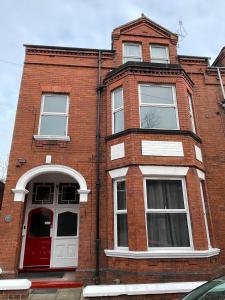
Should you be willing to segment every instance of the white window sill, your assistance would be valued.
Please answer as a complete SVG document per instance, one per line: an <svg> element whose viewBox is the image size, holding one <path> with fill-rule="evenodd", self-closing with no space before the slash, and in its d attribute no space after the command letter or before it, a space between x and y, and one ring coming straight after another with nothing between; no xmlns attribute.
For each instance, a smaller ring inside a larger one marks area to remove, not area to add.
<svg viewBox="0 0 225 300"><path fill-rule="evenodd" d="M207 250L162 250L140 251L119 250L121 249L114 250L111 250L105 249L105 254L106 256L115 257L127 258L140 259L157 258L155 259L166 258L206 258L218 255L220 253L220 249L216 248L211 248Z"/></svg>
<svg viewBox="0 0 225 300"><path fill-rule="evenodd" d="M37 135L33 135L33 138L36 140L53 140L66 141L70 141L70 136L53 136Z"/></svg>
<svg viewBox="0 0 225 300"><path fill-rule="evenodd" d="M83 291L83 297L104 297L124 295L140 295L157 294L186 293L191 291L196 288L205 283L205 281L197 281L195 282L177 282L163 283L141 284L132 284L110 285L86 286Z"/></svg>

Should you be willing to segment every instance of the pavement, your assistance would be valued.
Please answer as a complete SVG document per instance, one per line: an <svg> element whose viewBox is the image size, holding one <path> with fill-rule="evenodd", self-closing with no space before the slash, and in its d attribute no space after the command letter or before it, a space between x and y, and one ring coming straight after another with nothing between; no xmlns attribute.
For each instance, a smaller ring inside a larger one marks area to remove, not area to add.
<svg viewBox="0 0 225 300"><path fill-rule="evenodd" d="M82 288L78 288L60 289L51 289L47 288L49 289L32 289L29 298L29 300L83 300L82 292Z"/></svg>

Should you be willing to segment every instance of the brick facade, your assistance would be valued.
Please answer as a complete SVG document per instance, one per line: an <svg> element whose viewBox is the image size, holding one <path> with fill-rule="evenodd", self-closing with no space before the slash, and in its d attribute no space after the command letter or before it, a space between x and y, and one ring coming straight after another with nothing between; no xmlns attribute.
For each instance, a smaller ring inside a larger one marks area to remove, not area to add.
<svg viewBox="0 0 225 300"><path fill-rule="evenodd" d="M19 178L36 167L46 165L46 155L51 155L53 165L63 165L79 172L85 179L87 186L91 191L88 195L88 201L80 203L79 238L77 277L87 283L93 282L95 270L96 206L96 135L98 98L97 94L99 69L99 55L101 51L101 86L100 131L100 269L101 282L110 283L119 278L122 283L136 283L205 280L221 274L225 264L224 212L225 208L224 165L224 110L221 105L222 97L216 69L209 66L207 58L177 55L176 48L177 36L146 18L141 18L115 29L112 34L112 50L103 50L38 46L27 45L25 61L21 85L3 204L0 214L0 232L1 242L4 246L0 248L0 265L3 269L5 278L16 276L20 262L22 228L24 221L26 202L15 201L12 191L17 185ZM164 257L139 259L117 256L106 256L104 250L115 250L113 185L115 178L110 177L110 171L128 167L126 185L128 236L128 252L143 253L151 252L147 245L146 220L144 199L143 180L146 176L142 174L139 166L156 166L173 167L178 170L188 168L185 178L193 244L191 249L195 256L172 257L168 254ZM138 84L171 85L175 87L179 126L178 130L158 129L140 129ZM68 140L37 139L42 95L47 93L52 94L62 93L69 95ZM142 141L182 142L183 156L142 155ZM112 134L112 112L111 93L119 87L123 87L124 115L124 131ZM142 62L128 62L122 65L122 46L124 42L139 43L142 47ZM169 51L170 64L150 63L149 44L167 46ZM211 248L207 236L200 184L199 172L205 175L204 196ZM116 160L111 159L111 146L124 143L124 156ZM192 132L188 95L192 96L196 133ZM202 151L203 161L197 159L196 148ZM211 255L209 250L222 249L218 256L218 251ZM225 65L221 53L218 65ZM7 215L13 216L10 222L4 221ZM225 82L225 72L221 69L222 78ZM26 162L20 163L18 158L23 158ZM207 253L198 257L195 253ZM153 295L151 299L159 299Z"/></svg>

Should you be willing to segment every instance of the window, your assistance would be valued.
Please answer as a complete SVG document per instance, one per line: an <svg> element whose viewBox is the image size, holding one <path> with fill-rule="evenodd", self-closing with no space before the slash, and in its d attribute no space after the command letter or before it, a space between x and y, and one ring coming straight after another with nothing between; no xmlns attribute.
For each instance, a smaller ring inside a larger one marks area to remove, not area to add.
<svg viewBox="0 0 225 300"><path fill-rule="evenodd" d="M127 213L126 192L126 184L125 180L116 180L114 183L114 202L115 214L114 219L115 229L115 247L128 247L128 242L127 217Z"/></svg>
<svg viewBox="0 0 225 300"><path fill-rule="evenodd" d="M118 88L112 92L112 133L116 133L124 130L124 116L123 97L123 90L122 88Z"/></svg>
<svg viewBox="0 0 225 300"><path fill-rule="evenodd" d="M175 96L175 87L170 85L151 85L141 84L139 87L140 106L140 110L141 128L166 129L178 129L178 119L176 103Z"/></svg>
<svg viewBox="0 0 225 300"><path fill-rule="evenodd" d="M58 203L61 204L79 204L79 196L80 196L78 192L79 186L77 183L60 183L59 186L58 199Z"/></svg>
<svg viewBox="0 0 225 300"><path fill-rule="evenodd" d="M193 110L192 101L192 97L188 94L189 110L190 115L191 127L193 132L196 133L196 130L194 117Z"/></svg>
<svg viewBox="0 0 225 300"><path fill-rule="evenodd" d="M187 206L187 202L185 190L185 183L184 179L145 179L146 207L146 217L148 237L148 248L181 248L190 248L191 246L190 224Z"/></svg>
<svg viewBox="0 0 225 300"><path fill-rule="evenodd" d="M40 120L39 129L39 135L44 136L67 136L68 111L68 97L67 95L57 94L47 94L43 95L42 103Z"/></svg>
<svg viewBox="0 0 225 300"><path fill-rule="evenodd" d="M142 61L141 46L140 44L132 43L124 43L123 46L123 63L126 63L128 61Z"/></svg>
<svg viewBox="0 0 225 300"><path fill-rule="evenodd" d="M150 52L151 62L154 63L161 63L168 64L170 62L169 59L168 47L159 45L150 45Z"/></svg>
<svg viewBox="0 0 225 300"><path fill-rule="evenodd" d="M54 189L54 183L34 183L33 187L32 200L32 204L51 204L53 203Z"/></svg>
<svg viewBox="0 0 225 300"><path fill-rule="evenodd" d="M57 231L57 235L58 237L67 236L77 236L78 218L77 214L69 211L65 212L63 212L58 214Z"/></svg>

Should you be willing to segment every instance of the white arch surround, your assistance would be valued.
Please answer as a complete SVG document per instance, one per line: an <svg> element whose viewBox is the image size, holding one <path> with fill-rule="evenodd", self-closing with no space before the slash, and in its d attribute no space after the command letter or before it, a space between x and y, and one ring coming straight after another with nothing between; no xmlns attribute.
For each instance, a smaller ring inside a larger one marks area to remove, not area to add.
<svg viewBox="0 0 225 300"><path fill-rule="evenodd" d="M77 171L69 167L62 165L43 165L36 167L29 170L20 177L17 183L15 188L11 190L14 194L14 201L19 201L23 202L25 198L25 196L28 192L25 188L29 181L31 181L33 178L42 174L51 173L60 173L65 174L71 177L76 180L79 184L80 188L78 192L80 195L80 202L87 202L88 195L90 191L87 187L86 181L82 175Z"/></svg>

